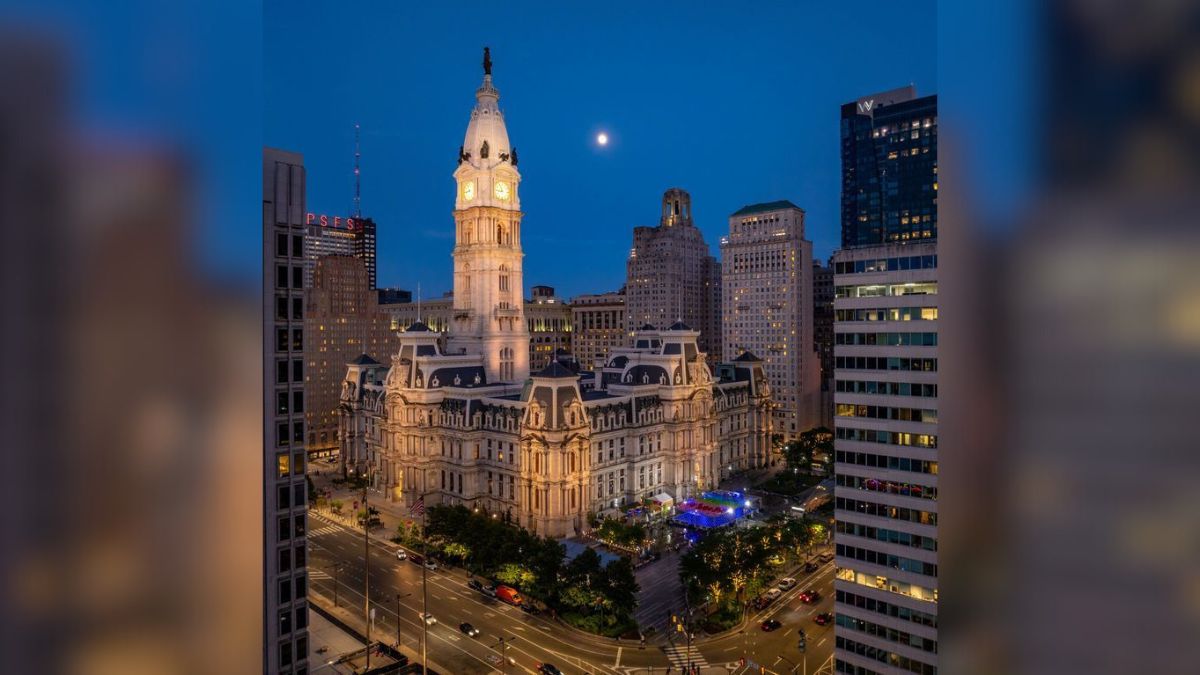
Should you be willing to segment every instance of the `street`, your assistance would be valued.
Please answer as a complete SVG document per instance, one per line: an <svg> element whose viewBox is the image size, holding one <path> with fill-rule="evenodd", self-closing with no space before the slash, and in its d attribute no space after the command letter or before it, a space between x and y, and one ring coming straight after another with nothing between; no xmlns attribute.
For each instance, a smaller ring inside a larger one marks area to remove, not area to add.
<svg viewBox="0 0 1200 675"><path fill-rule="evenodd" d="M428 627L430 663L449 673L492 673L500 671L499 640L502 636L517 665L507 672L533 673L536 662L551 662L567 673L668 673L678 673L688 659L682 642L652 637L644 647L633 641L618 641L592 636L527 613L467 588L465 571L440 569L428 573L428 607L438 622ZM799 584L766 609L753 615L744 632L694 642L691 661L708 673L739 672L738 661L744 657L776 673L803 672L803 656L797 647L797 629L803 626L808 635L807 670L812 673L832 652L832 626L816 626L811 617L832 607L832 565L828 563L812 574L797 576ZM338 606L354 611L357 621L350 624L362 631L364 554L362 533L310 515L309 591L313 602L332 606L335 574L338 581ZM371 639L393 644L396 640L396 597L399 593L401 638L409 654L420 654L422 597L420 566L395 559L395 547L373 539L370 544L370 592L376 617ZM816 606L801 604L797 593L813 586L824 596ZM784 625L772 633L763 633L758 626L766 618L778 618ZM470 638L458 630L460 622L470 622L481 634Z"/></svg>

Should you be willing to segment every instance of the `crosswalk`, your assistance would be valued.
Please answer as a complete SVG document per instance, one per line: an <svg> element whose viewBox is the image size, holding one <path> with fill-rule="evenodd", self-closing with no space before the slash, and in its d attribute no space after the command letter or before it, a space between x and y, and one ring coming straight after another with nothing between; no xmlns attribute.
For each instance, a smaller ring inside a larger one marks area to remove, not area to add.
<svg viewBox="0 0 1200 675"><path fill-rule="evenodd" d="M310 529L308 535L312 537L322 536L337 533L343 531L344 528L334 525L330 525L314 529Z"/></svg>
<svg viewBox="0 0 1200 675"><path fill-rule="evenodd" d="M333 578L327 573L319 568L311 567L308 570L308 575L311 580L327 580Z"/></svg>
<svg viewBox="0 0 1200 675"><path fill-rule="evenodd" d="M689 663L693 666L703 669L709 666L708 662L704 658L698 649L693 645L690 650L690 658L687 645L669 645L662 648L673 666L682 670L686 668Z"/></svg>

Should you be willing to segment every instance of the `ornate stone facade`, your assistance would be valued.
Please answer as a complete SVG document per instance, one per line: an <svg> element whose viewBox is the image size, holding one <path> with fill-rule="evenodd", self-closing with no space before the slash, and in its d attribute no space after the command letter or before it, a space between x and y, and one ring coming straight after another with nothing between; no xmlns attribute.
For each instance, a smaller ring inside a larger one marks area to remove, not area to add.
<svg viewBox="0 0 1200 675"><path fill-rule="evenodd" d="M586 528L586 514L621 507L664 492L678 500L712 487L731 472L766 465L770 448L772 401L761 362L748 353L731 363L710 367L698 341L700 333L679 322L664 330L635 330L632 347L614 349L601 369L578 375L554 361L528 378L518 365L508 374L494 357L497 343L526 358L528 339L516 294L513 326L505 326L498 265L506 263L515 294L520 290L519 212L492 204L470 216L463 189L465 180L490 181L485 168L459 168L454 308L457 313L447 335L417 321L400 335L400 347L389 368L366 357L349 364L341 395L339 433L343 460L353 466L369 465L376 486L407 506L424 496L426 504L460 504L484 510L542 534L561 538ZM507 234L479 242L463 228L488 219L485 233L507 224ZM494 132L487 153L508 152L507 136ZM517 182L515 167L506 164L491 174ZM493 91L488 75L480 92Z"/></svg>

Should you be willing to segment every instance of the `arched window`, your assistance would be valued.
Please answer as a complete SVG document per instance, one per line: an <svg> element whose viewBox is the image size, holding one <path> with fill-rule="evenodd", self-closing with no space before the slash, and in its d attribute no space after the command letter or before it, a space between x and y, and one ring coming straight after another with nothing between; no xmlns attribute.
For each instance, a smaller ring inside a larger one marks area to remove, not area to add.
<svg viewBox="0 0 1200 675"><path fill-rule="evenodd" d="M499 369L500 379L503 381L511 381L513 377L513 349L508 347L500 348L499 355L500 364Z"/></svg>
<svg viewBox="0 0 1200 675"><path fill-rule="evenodd" d="M499 280L499 290L506 293L509 289L509 276L508 274L509 270L506 264L502 264L499 269L500 273Z"/></svg>

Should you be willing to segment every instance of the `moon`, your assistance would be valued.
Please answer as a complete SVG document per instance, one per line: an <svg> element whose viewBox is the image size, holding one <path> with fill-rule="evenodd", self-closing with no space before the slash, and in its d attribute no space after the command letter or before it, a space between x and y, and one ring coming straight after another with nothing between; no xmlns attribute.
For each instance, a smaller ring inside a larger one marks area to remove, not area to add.
<svg viewBox="0 0 1200 675"><path fill-rule="evenodd" d="M601 131L596 138L597 143L601 146L604 146L608 144L609 139L607 134Z"/></svg>

